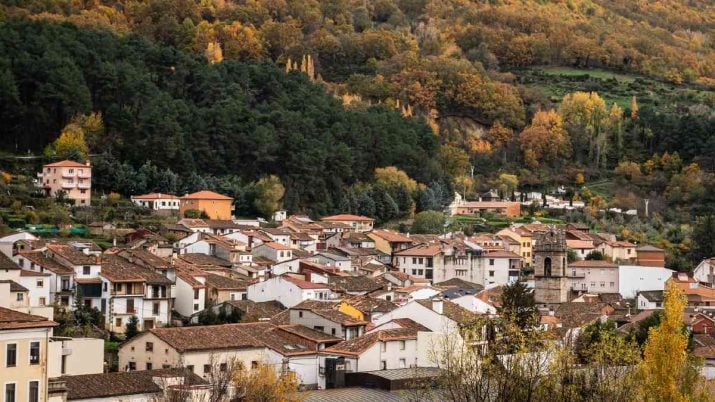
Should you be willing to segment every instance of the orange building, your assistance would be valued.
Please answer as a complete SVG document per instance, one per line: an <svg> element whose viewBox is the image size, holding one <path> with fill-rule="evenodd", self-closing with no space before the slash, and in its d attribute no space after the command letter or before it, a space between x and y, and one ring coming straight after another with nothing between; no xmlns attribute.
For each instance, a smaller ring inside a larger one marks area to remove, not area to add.
<svg viewBox="0 0 715 402"><path fill-rule="evenodd" d="M637 265L646 266L661 267L665 267L665 255L664 250L650 245L644 245L636 249Z"/></svg>
<svg viewBox="0 0 715 402"><path fill-rule="evenodd" d="M521 211L521 204L517 202L501 201L460 201L462 202L450 204L450 211L451 215L480 215L488 212L494 214L511 218L519 216Z"/></svg>
<svg viewBox="0 0 715 402"><path fill-rule="evenodd" d="M37 174L39 184L45 191L46 195L56 197L60 191L64 191L67 198L73 200L76 206L89 206L91 197L91 183L92 175L90 163L89 161L85 164L69 160L62 161L49 164L43 166L42 172Z"/></svg>
<svg viewBox="0 0 715 402"><path fill-rule="evenodd" d="M180 197L180 216L184 216L184 213L188 210L197 210L205 212L210 219L225 220L231 219L233 204L233 198L226 196L208 190L204 190Z"/></svg>

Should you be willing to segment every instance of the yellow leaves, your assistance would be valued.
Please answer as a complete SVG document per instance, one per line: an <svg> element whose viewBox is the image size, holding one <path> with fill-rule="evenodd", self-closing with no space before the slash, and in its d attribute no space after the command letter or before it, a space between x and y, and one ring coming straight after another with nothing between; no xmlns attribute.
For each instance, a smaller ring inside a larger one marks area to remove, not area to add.
<svg viewBox="0 0 715 402"><path fill-rule="evenodd" d="M634 121L638 120L638 110L639 110L636 97L635 94L632 98L631 103L631 113L630 118Z"/></svg>
<svg viewBox="0 0 715 402"><path fill-rule="evenodd" d="M223 46L224 56L226 59L246 61L247 60L262 60L264 57L264 51L263 44L254 27L250 25L244 25L239 22L233 22L232 24L223 26L220 32L221 42Z"/></svg>
<svg viewBox="0 0 715 402"><path fill-rule="evenodd" d="M223 53L220 44L217 42L209 42L205 52L205 56L210 64L214 64L219 63L223 60Z"/></svg>
<svg viewBox="0 0 715 402"><path fill-rule="evenodd" d="M469 149L471 153L476 154L484 155L489 154L493 151L491 143L486 140L476 137L469 137L468 143Z"/></svg>
<svg viewBox="0 0 715 402"><path fill-rule="evenodd" d="M403 185L409 192L414 194L418 189L418 183L407 175L407 173L393 166L389 166L382 168L376 168L374 173L376 183L381 184L390 189L396 188Z"/></svg>
<svg viewBox="0 0 715 402"><path fill-rule="evenodd" d="M560 160L569 156L571 152L568 134L563 126L563 121L560 115L553 110L547 111L539 111L533 117L531 125L524 130L520 135L520 143L525 162L529 167L534 168L538 167L541 161L552 164Z"/></svg>
<svg viewBox="0 0 715 402"><path fill-rule="evenodd" d="M584 174L582 172L578 172L575 177L574 182L575 184L580 185L584 184L585 180Z"/></svg>
<svg viewBox="0 0 715 402"><path fill-rule="evenodd" d="M691 399L682 392L682 382L687 366L687 336L683 331L683 314L687 301L683 291L677 288L672 282L668 282L665 292L663 316L659 325L650 329L645 346L643 362L640 367L643 379L642 398L647 401L686 401Z"/></svg>
<svg viewBox="0 0 715 402"><path fill-rule="evenodd" d="M297 402L301 400L298 393L299 382L294 372L287 371L279 376L276 369L273 365L260 362L256 367L239 369L234 376L234 385L237 389L238 393L242 395L242 400L251 401L270 401Z"/></svg>
<svg viewBox="0 0 715 402"><path fill-rule="evenodd" d="M254 186L256 197L254 201L254 205L258 211L268 218L280 207L280 202L285 193L285 189L281 182L280 178L274 175L270 175L259 179Z"/></svg>
<svg viewBox="0 0 715 402"><path fill-rule="evenodd" d="M504 126L498 121L492 125L487 134L487 139L493 146L498 148L502 147L506 145L512 140L514 136L514 132L509 128Z"/></svg>
<svg viewBox="0 0 715 402"><path fill-rule="evenodd" d="M0 178L4 184L8 184L10 183L12 179L12 175L6 172L7 171L4 171L0 172Z"/></svg>

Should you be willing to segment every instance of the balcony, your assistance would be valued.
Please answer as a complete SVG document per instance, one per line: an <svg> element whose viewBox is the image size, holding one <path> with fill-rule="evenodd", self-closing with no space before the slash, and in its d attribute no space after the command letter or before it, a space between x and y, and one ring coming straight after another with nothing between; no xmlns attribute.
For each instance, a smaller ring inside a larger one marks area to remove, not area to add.
<svg viewBox="0 0 715 402"><path fill-rule="evenodd" d="M63 182L62 184L62 188L65 189L70 189L75 188L76 184L74 183Z"/></svg>
<svg viewBox="0 0 715 402"><path fill-rule="evenodd" d="M91 183L79 183L78 186L78 188L83 189L90 189L91 185Z"/></svg>
<svg viewBox="0 0 715 402"><path fill-rule="evenodd" d="M64 178L72 178L76 177L76 174L74 173L62 172L61 176Z"/></svg>
<svg viewBox="0 0 715 402"><path fill-rule="evenodd" d="M89 172L81 172L77 174L77 177L81 178L85 178L87 179L91 178L91 173Z"/></svg>

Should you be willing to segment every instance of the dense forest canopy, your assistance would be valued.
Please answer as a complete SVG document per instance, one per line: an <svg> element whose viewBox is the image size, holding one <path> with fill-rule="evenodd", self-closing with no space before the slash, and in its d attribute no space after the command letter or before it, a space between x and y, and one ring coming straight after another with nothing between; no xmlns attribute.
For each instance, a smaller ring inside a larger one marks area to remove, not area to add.
<svg viewBox="0 0 715 402"><path fill-rule="evenodd" d="M13 21L0 25L0 67L4 86L0 102L5 147L15 147L18 152L47 144L72 116L97 111L103 112L105 131L100 138L87 138L90 150L105 155L98 159L97 188L128 193L151 190L122 177L123 170L117 166L101 171L104 165L122 162L126 169L137 168L149 161L159 173L169 169L179 175L225 176L234 175L248 183L268 174L279 175L287 189L286 201L292 209L310 207L323 212L335 208L341 189L358 181L369 181L376 168L395 165L423 184L442 179L441 169L434 159L438 150L438 141L427 126L418 119L407 119L380 106L347 112L339 102L299 73L286 74L271 64L251 64L228 62L212 65L178 50L153 44L141 37L133 35L118 37L108 32L82 29L72 25L43 22Z"/></svg>

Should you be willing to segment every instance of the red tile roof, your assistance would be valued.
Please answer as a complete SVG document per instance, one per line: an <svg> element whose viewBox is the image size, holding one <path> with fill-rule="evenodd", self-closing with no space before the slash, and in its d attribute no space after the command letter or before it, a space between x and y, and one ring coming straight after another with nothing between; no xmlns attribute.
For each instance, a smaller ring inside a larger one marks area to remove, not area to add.
<svg viewBox="0 0 715 402"><path fill-rule="evenodd" d="M280 275L281 278L290 282L302 289L327 289L329 288L328 284L315 283L299 279L289 275Z"/></svg>
<svg viewBox="0 0 715 402"><path fill-rule="evenodd" d="M44 317L27 314L6 308L0 306L0 330L49 327L57 326L58 324Z"/></svg>
<svg viewBox="0 0 715 402"><path fill-rule="evenodd" d="M271 241L271 242L264 243L262 244L266 246L277 250L291 250L291 248L287 246L280 243L274 242Z"/></svg>
<svg viewBox="0 0 715 402"><path fill-rule="evenodd" d="M325 217L320 220L325 221L358 221L362 222L367 221L374 221L374 219L369 217L347 214L339 214Z"/></svg>
<svg viewBox="0 0 715 402"><path fill-rule="evenodd" d="M574 267L595 268L618 268L618 265L612 263L608 261L598 260L582 260L580 261L575 261L567 265L570 267Z"/></svg>
<svg viewBox="0 0 715 402"><path fill-rule="evenodd" d="M90 168L92 167L85 164L74 161L68 160L62 160L64 161L60 161L44 165L44 167L77 167L86 168Z"/></svg>
<svg viewBox="0 0 715 402"><path fill-rule="evenodd" d="M148 194L136 195L132 195L130 199L150 200L159 199L176 199L180 198L176 196L171 194L155 193L149 193Z"/></svg>
<svg viewBox="0 0 715 402"><path fill-rule="evenodd" d="M219 200L233 200L233 198L214 192L206 190L202 190L197 192L185 195L179 198L184 199L198 199Z"/></svg>
<svg viewBox="0 0 715 402"><path fill-rule="evenodd" d="M415 339L417 338L418 329L414 328L397 328L393 329L383 330L373 332L359 337L344 341L325 349L325 353L331 353L351 355L359 355L367 350L378 342Z"/></svg>
<svg viewBox="0 0 715 402"><path fill-rule="evenodd" d="M441 247L438 245L426 245L422 244L414 247L396 252L395 255L400 256L433 256L437 255L441 253Z"/></svg>
<svg viewBox="0 0 715 402"><path fill-rule="evenodd" d="M399 233L384 229L375 229L367 235L372 234L385 240L389 242L404 242L411 243L413 240L406 236Z"/></svg>

